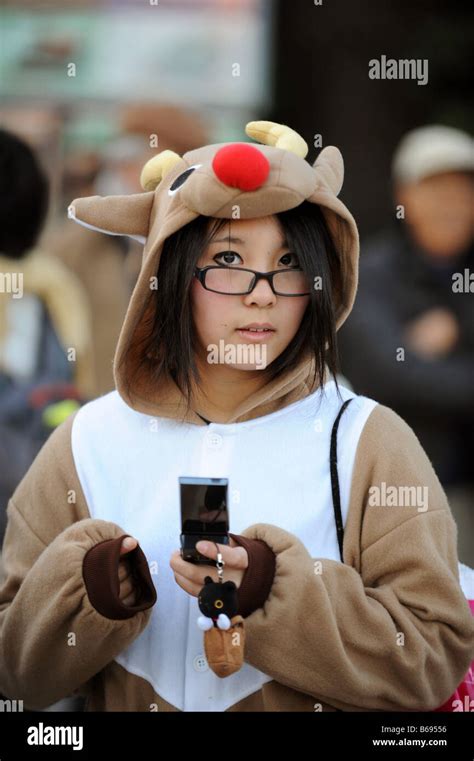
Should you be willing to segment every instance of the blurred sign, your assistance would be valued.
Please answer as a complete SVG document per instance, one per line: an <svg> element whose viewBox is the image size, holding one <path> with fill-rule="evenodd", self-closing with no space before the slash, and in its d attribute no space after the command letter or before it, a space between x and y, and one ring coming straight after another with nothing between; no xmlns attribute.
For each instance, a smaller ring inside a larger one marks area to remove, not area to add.
<svg viewBox="0 0 474 761"><path fill-rule="evenodd" d="M28 10L3 8L2 52L0 56L0 95L10 97L39 97L67 101L85 98L132 100L139 98L173 101L190 106L211 107L263 108L269 101L269 37L271 29L271 3L264 0L241 0L237 2L170 2L148 0L142 3L108 3L108 8L63 11L65 7L38 11L34 5Z"/></svg>

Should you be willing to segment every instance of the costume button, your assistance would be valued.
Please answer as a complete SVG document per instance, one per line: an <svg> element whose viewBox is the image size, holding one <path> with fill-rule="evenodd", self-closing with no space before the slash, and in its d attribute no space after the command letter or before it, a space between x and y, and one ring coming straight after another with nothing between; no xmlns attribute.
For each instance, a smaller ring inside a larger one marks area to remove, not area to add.
<svg viewBox="0 0 474 761"><path fill-rule="evenodd" d="M206 659L204 655L200 654L195 657L193 661L193 665L194 669L198 672L204 672L208 670L208 664Z"/></svg>
<svg viewBox="0 0 474 761"><path fill-rule="evenodd" d="M211 449L219 449L222 447L223 439L221 435L217 433L211 433L207 435L206 440L207 446Z"/></svg>

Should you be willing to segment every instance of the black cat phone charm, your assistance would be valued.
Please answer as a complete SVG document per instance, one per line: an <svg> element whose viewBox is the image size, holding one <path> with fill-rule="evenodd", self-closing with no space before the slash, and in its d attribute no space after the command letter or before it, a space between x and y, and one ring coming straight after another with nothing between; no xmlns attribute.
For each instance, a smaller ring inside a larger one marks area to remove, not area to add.
<svg viewBox="0 0 474 761"><path fill-rule="evenodd" d="M217 559L216 564L218 576L218 581L214 582L210 576L205 576L205 583L198 596L198 605L202 614L197 621L198 626L204 633L204 644L206 657L209 667L220 677L227 677L240 669L243 663L245 637L244 620L242 616L238 614L238 589L233 581L223 581L224 563L222 555L217 544Z"/></svg>

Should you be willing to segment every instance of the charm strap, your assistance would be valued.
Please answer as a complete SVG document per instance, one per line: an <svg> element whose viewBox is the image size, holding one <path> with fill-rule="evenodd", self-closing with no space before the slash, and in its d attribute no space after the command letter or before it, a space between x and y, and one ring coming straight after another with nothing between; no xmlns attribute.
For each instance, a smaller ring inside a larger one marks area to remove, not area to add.
<svg viewBox="0 0 474 761"><path fill-rule="evenodd" d="M223 583L223 571L225 564L223 557L219 549L218 544L214 542L216 546L217 552L217 557L216 564L218 576L219 583Z"/></svg>

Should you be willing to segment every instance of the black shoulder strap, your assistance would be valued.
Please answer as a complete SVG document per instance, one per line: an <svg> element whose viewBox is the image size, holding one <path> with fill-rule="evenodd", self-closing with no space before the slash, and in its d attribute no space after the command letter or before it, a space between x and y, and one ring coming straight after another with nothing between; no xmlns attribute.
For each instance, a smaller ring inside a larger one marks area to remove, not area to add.
<svg viewBox="0 0 474 761"><path fill-rule="evenodd" d="M351 397L343 403L334 422L331 435L330 450L330 468L333 504L335 519L341 562L343 562L343 524L340 501L340 494L337 464L337 432L341 416L352 399Z"/></svg>

